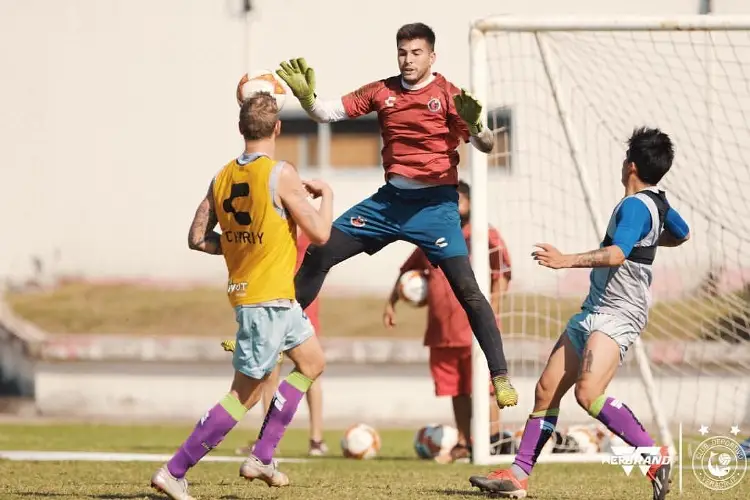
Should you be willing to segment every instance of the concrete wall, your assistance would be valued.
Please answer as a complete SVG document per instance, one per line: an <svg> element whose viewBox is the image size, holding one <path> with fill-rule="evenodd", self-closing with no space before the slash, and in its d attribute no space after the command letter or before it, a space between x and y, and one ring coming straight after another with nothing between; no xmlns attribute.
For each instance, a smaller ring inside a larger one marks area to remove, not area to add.
<svg viewBox="0 0 750 500"><path fill-rule="evenodd" d="M4 76L0 85L0 187L0 210L13 230L0 251L0 276L18 280L34 273L33 257L48 271L94 277L124 276L222 281L224 273L222 260L187 251L185 233L197 202L214 172L239 150L233 93L237 76L250 67L274 67L280 59L304 55L316 67L321 95L336 96L368 81L396 72L393 35L399 25L419 19L431 24L438 32L438 69L460 84L468 84L467 27L471 19L499 13L532 14L684 14L696 12L698 0L636 0L629 2L527 0L523 2L474 1L457 11L434 8L434 2L381 0L362 23L360 9L343 0L321 3L298 0L258 0L249 32L236 0L212 1L79 0L63 2L36 0L10 0L0 3L0 45L13 49L0 51ZM530 244L541 237L578 248L596 243L593 231L582 244L573 224L562 231L551 213L574 219L583 210L579 200L566 212L554 204L536 203L545 193L533 193L538 186L519 177L493 179L492 221L502 227L517 263L517 284L521 288L560 287L559 277L540 276L526 258ZM396 264L409 252L409 245L397 244L371 259L361 257L339 267L331 275L328 287L384 290L393 281ZM337 172L329 179L337 193L337 213L374 191L383 179L376 167L371 171ZM750 5L741 0L715 1L715 12L750 12ZM675 259L704 269L706 257L677 253ZM524 199L508 206L505 193L514 193ZM537 222L519 219L518 214L529 214Z"/></svg>
<svg viewBox="0 0 750 500"><path fill-rule="evenodd" d="M225 363L158 363L38 362L36 366L36 404L40 413L46 416L194 420L227 391L232 369ZM452 415L449 398L436 398L428 369L425 365L375 365L365 366L331 365L322 380L324 391L324 417L330 426L344 426L359 422L381 425L421 425L431 422L451 423ZM656 377L659 402L671 424L684 423L686 429L702 425L728 426L750 422L750 390L747 379L728 373L713 377ZM653 419L648 401L644 396L642 383L634 369L620 372L607 393L626 402L646 425L651 425ZM516 369L513 382L523 397L519 406L504 410L502 416L506 423L522 424L528 416L538 372L522 373ZM588 422L589 417L576 403L571 393L562 404L562 424ZM262 421L262 410L256 406L247 420L255 426ZM307 408L302 404L295 422L302 425L308 417Z"/></svg>

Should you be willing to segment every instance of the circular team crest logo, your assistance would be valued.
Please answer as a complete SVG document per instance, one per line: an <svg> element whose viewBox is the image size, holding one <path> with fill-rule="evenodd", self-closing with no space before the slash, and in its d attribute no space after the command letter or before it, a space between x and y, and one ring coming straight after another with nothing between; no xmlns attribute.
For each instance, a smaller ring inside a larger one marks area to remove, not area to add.
<svg viewBox="0 0 750 500"><path fill-rule="evenodd" d="M723 491L728 490L739 484L744 477L747 469L747 457L744 451L738 443L732 439L727 437L718 436L704 440L698 447L694 453L692 459L693 472L700 483L709 489L716 491Z"/></svg>
<svg viewBox="0 0 750 500"><path fill-rule="evenodd" d="M441 107L441 105L440 100L434 97L432 97L428 102L427 104L428 110L432 112L436 112L440 111Z"/></svg>

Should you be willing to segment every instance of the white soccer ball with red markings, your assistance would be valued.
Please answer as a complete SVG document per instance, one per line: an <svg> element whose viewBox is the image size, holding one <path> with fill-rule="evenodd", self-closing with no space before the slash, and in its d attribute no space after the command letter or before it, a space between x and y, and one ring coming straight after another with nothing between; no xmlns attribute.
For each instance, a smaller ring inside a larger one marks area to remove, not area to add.
<svg viewBox="0 0 750 500"><path fill-rule="evenodd" d="M409 270L401 275L398 282L398 292L400 299L404 301L413 307L421 307L426 305L428 296L428 286L427 279L423 272L416 270Z"/></svg>
<svg viewBox="0 0 750 500"><path fill-rule="evenodd" d="M377 431L369 425L359 423L352 426L347 429L341 440L341 446L344 457L355 459L369 459L375 457L379 453L381 446L381 439Z"/></svg>
<svg viewBox="0 0 750 500"><path fill-rule="evenodd" d="M267 92L275 97L277 105L279 111L281 111L285 103L287 92L285 87L279 78L272 72L268 70L260 70L249 75L245 74L238 83L236 93L237 102L241 106L244 101L259 92Z"/></svg>
<svg viewBox="0 0 750 500"><path fill-rule="evenodd" d="M417 431L414 441L414 448L418 457L425 459L433 459L440 456L449 454L451 450L458 442L458 430L450 425L432 424L423 427Z"/></svg>

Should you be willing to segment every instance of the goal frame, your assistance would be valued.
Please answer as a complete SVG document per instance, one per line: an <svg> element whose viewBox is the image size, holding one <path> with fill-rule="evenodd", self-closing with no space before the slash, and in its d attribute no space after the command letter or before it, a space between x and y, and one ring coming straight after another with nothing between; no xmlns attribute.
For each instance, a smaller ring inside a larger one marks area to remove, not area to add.
<svg viewBox="0 0 750 500"><path fill-rule="evenodd" d="M750 31L750 15L684 15L671 17L649 16L587 17L575 16L538 17L494 16L477 20L469 25L470 86L472 94L486 106L482 111L482 120L486 124L489 89L487 34L502 32L523 32L528 33L585 31L589 32L658 31ZM486 253L489 239L488 190L480 187L488 184L488 156L472 148L469 159L472 184L477 188L472 192L471 205L472 219L471 250L472 266L480 289L486 297L490 297L490 269ZM555 77L545 59L543 41L537 36L537 42L568 147L588 209L590 221L598 235L605 229L595 208L594 195L589 185L585 167L578 158L579 145L563 104L557 99ZM512 462L514 455L490 456L489 413L490 396L482 384L473 384L471 432L473 437L472 461L479 466ZM676 451L668 420L659 406L653 374L643 342L638 337L634 346L634 352L647 398L652 409L662 442L670 447L673 457ZM601 463L609 454L554 454L539 457L539 462L588 462ZM487 380L489 375L485 357L475 338L472 351L472 372L474 380ZM520 394L520 404L532 409L533 394Z"/></svg>

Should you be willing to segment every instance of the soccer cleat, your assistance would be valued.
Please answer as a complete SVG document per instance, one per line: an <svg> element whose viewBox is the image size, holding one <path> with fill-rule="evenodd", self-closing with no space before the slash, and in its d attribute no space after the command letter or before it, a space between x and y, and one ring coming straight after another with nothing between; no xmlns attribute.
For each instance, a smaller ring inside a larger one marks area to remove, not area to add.
<svg viewBox="0 0 750 500"><path fill-rule="evenodd" d="M173 500L196 500L188 494L188 484L186 478L177 479L170 473L166 465L157 470L151 478L151 486L158 491L165 494Z"/></svg>
<svg viewBox="0 0 750 500"><path fill-rule="evenodd" d="M228 352L232 352L235 350L236 342L235 340L226 340L221 342L221 345L224 350Z"/></svg>
<svg viewBox="0 0 750 500"><path fill-rule="evenodd" d="M314 457L323 456L327 454L329 450L328 447L324 441L315 441L311 439L309 442L309 448L308 455Z"/></svg>
<svg viewBox="0 0 750 500"><path fill-rule="evenodd" d="M653 500L664 500L670 489L671 459L663 464L652 464L647 473L647 477L651 480L653 491ZM670 457L669 448L663 445L660 449L660 457Z"/></svg>
<svg viewBox="0 0 750 500"><path fill-rule="evenodd" d="M472 486L479 488L483 492L491 493L494 497L518 499L526 498L528 491L528 479L518 480L512 473L510 469L503 469L492 472L487 476L471 476L469 480Z"/></svg>
<svg viewBox="0 0 750 500"><path fill-rule="evenodd" d="M289 480L286 474L278 470L277 462L274 459L269 465L263 464L255 455L250 455L240 467L240 476L250 481L257 479L261 480L266 483L269 487L281 487L289 485Z"/></svg>
<svg viewBox="0 0 750 500"><path fill-rule="evenodd" d="M496 399L498 406L500 409L511 406L514 406L518 404L518 394L516 390L512 385L507 375L501 375L492 378L492 382L494 389Z"/></svg>

